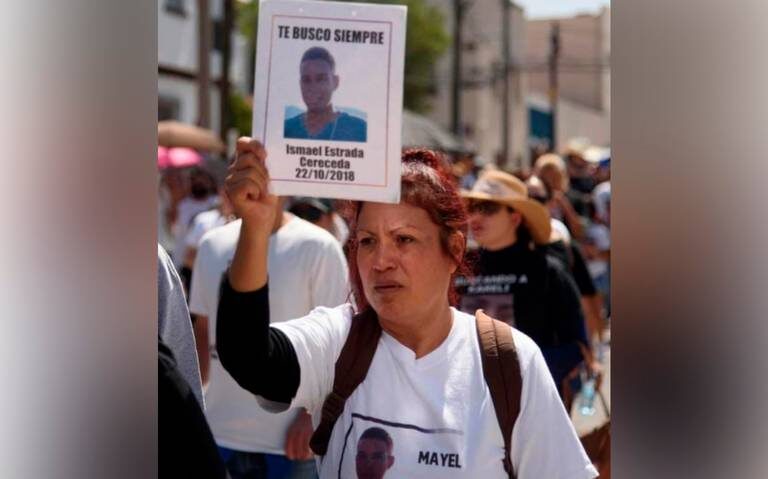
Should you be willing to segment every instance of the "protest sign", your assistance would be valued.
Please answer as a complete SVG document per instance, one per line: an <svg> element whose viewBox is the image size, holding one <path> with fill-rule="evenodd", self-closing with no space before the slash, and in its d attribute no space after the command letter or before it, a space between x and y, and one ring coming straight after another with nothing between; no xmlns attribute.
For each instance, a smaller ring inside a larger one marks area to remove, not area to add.
<svg viewBox="0 0 768 479"><path fill-rule="evenodd" d="M406 7L317 1L263 0L260 4L254 95L253 138L261 140L268 152L267 165L275 194L364 200L395 203L399 201L400 183L401 130Z"/></svg>

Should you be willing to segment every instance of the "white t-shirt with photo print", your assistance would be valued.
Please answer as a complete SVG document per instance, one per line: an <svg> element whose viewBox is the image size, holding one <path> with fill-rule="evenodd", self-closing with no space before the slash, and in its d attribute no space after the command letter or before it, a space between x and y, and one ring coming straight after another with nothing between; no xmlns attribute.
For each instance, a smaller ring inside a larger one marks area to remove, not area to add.
<svg viewBox="0 0 768 479"><path fill-rule="evenodd" d="M507 478L502 465L504 444L488 387L484 379L474 317L453 309L453 325L448 337L436 350L417 360L412 351L384 332L365 379L350 397L333 430L327 453L318 464L321 479L358 477L356 464L358 460L370 466L372 460L361 436L373 427L379 438L388 438L389 452L378 455L384 477L433 478L460 477ZM597 473L584 451L563 406L540 350L530 338L513 329L513 335L520 362L522 377L521 410L513 431L511 457L518 479L585 479L597 477ZM335 364L348 333L353 312L350 304L334 308L316 308L307 317L272 325L287 334L295 350L301 370L300 385L291 407L306 407L312 415L316 427L319 422L322 404L333 385ZM264 402L265 407L275 409L277 405Z"/></svg>

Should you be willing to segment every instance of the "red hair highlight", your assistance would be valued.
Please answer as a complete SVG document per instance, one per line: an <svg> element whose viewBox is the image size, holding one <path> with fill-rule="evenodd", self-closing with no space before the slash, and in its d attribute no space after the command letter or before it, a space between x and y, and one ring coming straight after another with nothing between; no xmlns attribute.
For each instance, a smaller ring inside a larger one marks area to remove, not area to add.
<svg viewBox="0 0 768 479"><path fill-rule="evenodd" d="M448 300L451 305L457 305L458 296L453 285L456 277L468 275L469 271L465 257L468 226L466 209L444 158L437 152L423 148L412 148L404 151L402 155L401 172L401 203L421 208L426 211L430 218L440 228L440 241L443 252L455 261L457 268L451 277L448 293ZM357 237L358 217L364 201L346 201L340 209L349 226L350 233L345 249L349 265L352 292L358 312L366 311L370 305L364 293L357 262ZM464 241L460 251L451 251L451 238L457 233L462 233Z"/></svg>

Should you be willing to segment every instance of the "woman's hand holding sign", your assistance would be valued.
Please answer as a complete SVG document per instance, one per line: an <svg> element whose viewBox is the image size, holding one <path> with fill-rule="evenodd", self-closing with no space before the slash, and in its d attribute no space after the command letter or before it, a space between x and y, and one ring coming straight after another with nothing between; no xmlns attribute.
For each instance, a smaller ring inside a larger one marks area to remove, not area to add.
<svg viewBox="0 0 768 479"><path fill-rule="evenodd" d="M256 226L262 226L270 233L275 220L277 197L268 193L269 176L265 165L266 151L261 143L248 137L243 137L237 140L236 159L230 167L225 184L227 193L237 216L243 219L243 223L252 223Z"/></svg>
<svg viewBox="0 0 768 479"><path fill-rule="evenodd" d="M237 291L252 291L263 287L266 283L267 275L266 262L269 237L273 230L278 212L278 198L274 195L269 194L269 175L265 165L266 151L261 143L248 137L243 137L238 140L236 150L236 159L230 167L225 183L226 191L235 213L242 221L239 243L229 274L230 285Z"/></svg>

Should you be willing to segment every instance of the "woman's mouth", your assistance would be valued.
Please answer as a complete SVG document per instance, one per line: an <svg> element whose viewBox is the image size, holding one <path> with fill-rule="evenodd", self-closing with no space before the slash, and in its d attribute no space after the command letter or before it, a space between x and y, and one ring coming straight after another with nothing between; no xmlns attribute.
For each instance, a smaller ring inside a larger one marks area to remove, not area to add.
<svg viewBox="0 0 768 479"><path fill-rule="evenodd" d="M374 290L378 293L390 293L398 291L404 287L400 283L394 282L382 282L374 284Z"/></svg>

